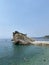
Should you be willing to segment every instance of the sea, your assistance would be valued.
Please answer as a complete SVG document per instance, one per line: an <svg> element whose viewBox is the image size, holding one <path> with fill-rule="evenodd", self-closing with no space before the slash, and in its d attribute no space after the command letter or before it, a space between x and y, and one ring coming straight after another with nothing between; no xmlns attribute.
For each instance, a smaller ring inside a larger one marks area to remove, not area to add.
<svg viewBox="0 0 49 65"><path fill-rule="evenodd" d="M40 46L26 45L14 45L14 43L10 40L12 39L0 39L0 65L49 65L49 47L44 46ZM36 40L49 41L49 39L47 39L39 37L37 38L38 37L35 38Z"/></svg>

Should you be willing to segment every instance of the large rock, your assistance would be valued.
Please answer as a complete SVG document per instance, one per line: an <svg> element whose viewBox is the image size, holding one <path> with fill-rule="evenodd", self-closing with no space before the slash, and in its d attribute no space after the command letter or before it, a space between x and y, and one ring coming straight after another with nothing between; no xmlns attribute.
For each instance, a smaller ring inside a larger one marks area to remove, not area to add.
<svg viewBox="0 0 49 65"><path fill-rule="evenodd" d="M28 37L27 36L26 34L21 33L17 31L16 31L14 32L13 33L13 40L11 40L15 43L13 44L32 44L33 40L34 42L35 40Z"/></svg>

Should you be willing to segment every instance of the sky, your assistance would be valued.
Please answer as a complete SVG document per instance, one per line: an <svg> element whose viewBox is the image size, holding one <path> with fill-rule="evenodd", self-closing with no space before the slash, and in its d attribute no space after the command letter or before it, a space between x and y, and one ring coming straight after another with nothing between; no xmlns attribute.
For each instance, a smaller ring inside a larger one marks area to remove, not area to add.
<svg viewBox="0 0 49 65"><path fill-rule="evenodd" d="M38 37L46 35L49 35L49 0L0 0L0 38L11 38L12 36L12 32L16 31L15 30L26 34L31 37Z"/></svg>

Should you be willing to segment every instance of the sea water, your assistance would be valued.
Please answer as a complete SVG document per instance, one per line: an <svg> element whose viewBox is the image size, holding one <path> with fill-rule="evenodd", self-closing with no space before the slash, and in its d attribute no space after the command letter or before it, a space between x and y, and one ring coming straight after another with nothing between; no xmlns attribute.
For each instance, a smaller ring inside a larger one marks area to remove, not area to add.
<svg viewBox="0 0 49 65"><path fill-rule="evenodd" d="M10 39L0 39L0 65L49 65L49 47L38 46L28 45L14 45ZM41 38L40 40L42 40Z"/></svg>

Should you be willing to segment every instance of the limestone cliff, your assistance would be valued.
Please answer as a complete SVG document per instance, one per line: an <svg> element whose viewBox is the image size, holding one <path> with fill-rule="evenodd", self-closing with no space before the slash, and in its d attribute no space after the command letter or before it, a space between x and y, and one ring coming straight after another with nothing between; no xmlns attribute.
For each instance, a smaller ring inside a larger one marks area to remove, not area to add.
<svg viewBox="0 0 49 65"><path fill-rule="evenodd" d="M13 42L16 44L31 44L34 40L35 42L35 40L28 37L27 36L26 34L21 33L17 31L16 31L14 32L13 33Z"/></svg>

